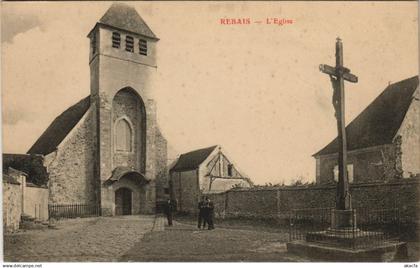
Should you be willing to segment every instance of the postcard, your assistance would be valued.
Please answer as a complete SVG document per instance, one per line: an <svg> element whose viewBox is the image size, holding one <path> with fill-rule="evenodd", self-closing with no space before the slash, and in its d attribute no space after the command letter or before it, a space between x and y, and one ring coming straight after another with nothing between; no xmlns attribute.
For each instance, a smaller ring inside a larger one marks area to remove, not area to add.
<svg viewBox="0 0 420 268"><path fill-rule="evenodd" d="M2 128L3 260L14 267L27 263L38 265L78 263L179 262L269 262L296 263L331 262L391 262L408 267L419 260L418 222L420 179L420 122L418 1L351 1L171 2L93 2L24 2L2 2L1 58Z"/></svg>

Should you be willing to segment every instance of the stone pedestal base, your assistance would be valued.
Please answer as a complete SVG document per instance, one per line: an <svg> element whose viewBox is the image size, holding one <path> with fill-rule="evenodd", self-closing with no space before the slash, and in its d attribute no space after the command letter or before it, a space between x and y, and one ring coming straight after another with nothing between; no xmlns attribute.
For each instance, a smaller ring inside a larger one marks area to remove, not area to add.
<svg viewBox="0 0 420 268"><path fill-rule="evenodd" d="M381 232L362 231L359 229L353 228L349 228L335 229L329 228L325 231L313 232L308 232L306 236L306 242L312 242L342 248L352 249L369 247L380 241L384 234Z"/></svg>
<svg viewBox="0 0 420 268"><path fill-rule="evenodd" d="M331 212L331 228L333 229L352 228L356 228L356 210L339 210L333 209Z"/></svg>
<svg viewBox="0 0 420 268"><path fill-rule="evenodd" d="M391 261L399 259L404 259L407 255L406 244L401 242L396 242L386 241L382 232L363 231L356 227L356 215L355 210L332 210L331 219L331 227L323 231L309 232L306 234L305 241L296 241L287 243L288 252L305 257L323 260L338 261Z"/></svg>
<svg viewBox="0 0 420 268"><path fill-rule="evenodd" d="M355 250L331 246L313 242L301 241L295 241L287 243L287 250L288 252L308 259L308 261L327 261L350 262L379 262L402 261L406 260L407 256L407 250L406 243L402 242L385 242L381 245L373 246L367 248Z"/></svg>

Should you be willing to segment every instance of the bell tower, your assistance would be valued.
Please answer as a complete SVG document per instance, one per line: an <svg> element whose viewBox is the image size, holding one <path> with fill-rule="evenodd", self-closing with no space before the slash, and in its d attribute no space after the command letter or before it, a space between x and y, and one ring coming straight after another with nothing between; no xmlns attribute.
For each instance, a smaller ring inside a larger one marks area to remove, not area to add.
<svg viewBox="0 0 420 268"><path fill-rule="evenodd" d="M122 3L114 3L96 24L89 34L90 44L89 62L91 71L91 95L104 94L112 95L113 91L118 90L109 88L117 85L132 86L136 89L143 99L148 98L148 88L149 76L156 71L157 66L156 61L156 44L159 39L156 36L134 8Z"/></svg>
<svg viewBox="0 0 420 268"><path fill-rule="evenodd" d="M106 186L110 179L112 180L116 170L126 170L136 172L145 178L142 183L142 204L147 203L139 212L146 213L153 212L155 205L155 179L157 174L155 157L156 115L154 100L150 98L150 93L153 89L153 78L156 74L157 67L156 60L156 44L159 39L156 36L134 8L122 3L114 3L106 12L89 33L90 45L89 61L90 69L91 107L94 111L93 129L95 144L95 176L101 185L100 190L102 214L106 215L115 214L115 201L113 195L114 188ZM125 126L125 130L120 127Z"/></svg>

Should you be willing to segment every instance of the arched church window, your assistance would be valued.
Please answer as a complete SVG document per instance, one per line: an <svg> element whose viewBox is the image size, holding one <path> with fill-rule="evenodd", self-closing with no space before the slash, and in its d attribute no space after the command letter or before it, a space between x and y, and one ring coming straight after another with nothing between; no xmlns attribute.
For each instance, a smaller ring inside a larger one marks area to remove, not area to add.
<svg viewBox="0 0 420 268"><path fill-rule="evenodd" d="M126 119L121 119L117 121L115 129L115 133L116 133L115 137L116 151L132 152L132 138L133 136L132 129L129 123Z"/></svg>

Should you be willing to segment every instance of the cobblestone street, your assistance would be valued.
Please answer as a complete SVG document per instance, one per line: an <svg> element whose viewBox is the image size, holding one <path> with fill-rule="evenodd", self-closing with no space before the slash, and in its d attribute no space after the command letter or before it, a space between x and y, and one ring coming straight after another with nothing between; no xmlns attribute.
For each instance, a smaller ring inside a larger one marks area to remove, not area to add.
<svg viewBox="0 0 420 268"><path fill-rule="evenodd" d="M165 231L158 231L148 233L118 260L122 262L235 262L286 262L309 261L287 253L285 241L286 242L289 235L282 230L265 230L256 226L241 226L229 227L216 225L216 230L199 230L194 223L187 223L178 221L174 221L174 227L165 226Z"/></svg>
<svg viewBox="0 0 420 268"><path fill-rule="evenodd" d="M4 239L4 260L10 262L53 262L76 261L84 262L91 261L116 261L137 242L141 240L145 233L154 230L163 230L163 225L157 221L155 225L155 216L137 216L105 217L74 219L58 221L56 225L56 229L48 229L21 231L11 235L6 235Z"/></svg>
<svg viewBox="0 0 420 268"><path fill-rule="evenodd" d="M285 246L286 236L285 232L267 232L260 230L232 229L218 228L212 231L204 230L197 230L196 226L175 221L173 227L168 228L165 217L142 216L105 217L77 219L58 221L55 229L27 230L5 236L4 256L6 262L107 262L118 261L122 262L173 261L297 261L287 255Z"/></svg>
<svg viewBox="0 0 420 268"><path fill-rule="evenodd" d="M254 224L244 221L216 222L216 230L199 230L193 220L179 218L172 227L168 227L165 218L161 216L137 216L105 217L89 218L58 221L55 229L47 229L22 231L12 234L6 235L4 239L4 260L8 262L170 262L189 262L194 261L221 262L306 262L312 260L289 254L286 249L288 238L287 230L268 225ZM409 243L408 252L410 261L417 261L418 243Z"/></svg>

